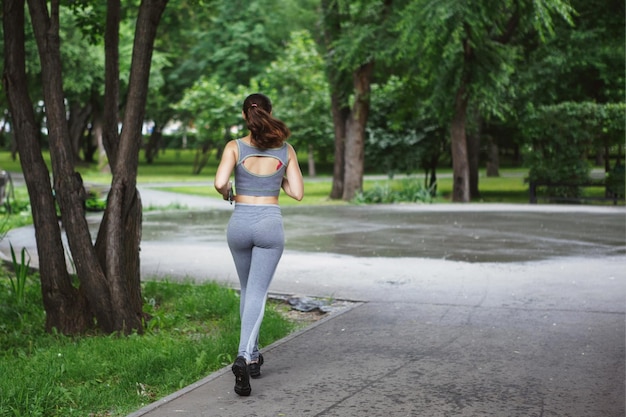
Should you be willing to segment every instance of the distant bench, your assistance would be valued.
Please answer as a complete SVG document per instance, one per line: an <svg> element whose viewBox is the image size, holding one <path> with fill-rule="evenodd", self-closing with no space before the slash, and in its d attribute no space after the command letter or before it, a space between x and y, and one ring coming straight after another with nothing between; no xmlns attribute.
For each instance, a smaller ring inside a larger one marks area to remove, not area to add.
<svg viewBox="0 0 626 417"><path fill-rule="evenodd" d="M558 202L570 203L586 201L614 202L612 203L617 206L618 201L625 201L625 195L617 193L607 188L607 183L603 180L590 180L588 181L578 182L574 183L570 182L533 181L529 181L529 202L532 204L537 204L538 199L553 201ZM554 187L569 187L573 188L596 187L600 187L605 188L605 197L589 196L572 197L550 196L538 196L537 189L543 187L549 188Z"/></svg>

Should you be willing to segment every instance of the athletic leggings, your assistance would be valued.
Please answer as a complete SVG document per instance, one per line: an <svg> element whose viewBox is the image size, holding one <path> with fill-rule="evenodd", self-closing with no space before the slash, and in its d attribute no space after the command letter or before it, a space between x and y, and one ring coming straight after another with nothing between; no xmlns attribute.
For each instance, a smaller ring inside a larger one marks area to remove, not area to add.
<svg viewBox="0 0 626 417"><path fill-rule="evenodd" d="M270 284L284 249L284 235L281 211L279 205L258 205L237 203L227 228L227 240L235 265L241 286L240 309L241 323L240 342L238 350L238 356L242 356L248 361L253 361L259 358L258 337Z"/></svg>

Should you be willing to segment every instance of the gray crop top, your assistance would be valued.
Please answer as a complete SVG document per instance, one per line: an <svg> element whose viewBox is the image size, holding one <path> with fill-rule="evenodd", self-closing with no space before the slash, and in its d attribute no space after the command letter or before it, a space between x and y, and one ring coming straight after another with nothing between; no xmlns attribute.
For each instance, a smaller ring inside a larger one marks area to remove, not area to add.
<svg viewBox="0 0 626 417"><path fill-rule="evenodd" d="M279 196L282 182L288 162L288 146L285 142L280 148L264 149L259 148L249 145L241 139L237 139L236 142L238 146L238 160L234 170L235 176L235 186L236 194L240 195L257 196ZM269 175L261 175L255 174L246 169L244 161L248 158L253 156L259 156L272 157L277 160L277 170L273 173Z"/></svg>

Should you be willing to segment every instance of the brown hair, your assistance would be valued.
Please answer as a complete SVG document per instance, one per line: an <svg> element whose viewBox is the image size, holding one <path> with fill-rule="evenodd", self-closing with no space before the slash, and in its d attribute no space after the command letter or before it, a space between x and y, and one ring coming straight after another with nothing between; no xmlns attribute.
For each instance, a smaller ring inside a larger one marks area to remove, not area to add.
<svg viewBox="0 0 626 417"><path fill-rule="evenodd" d="M290 136L291 132L284 122L272 116L272 103L268 97L260 93L255 93L250 95L244 100L243 107L243 111L246 123L251 135L254 145L264 149L280 147L286 139Z"/></svg>

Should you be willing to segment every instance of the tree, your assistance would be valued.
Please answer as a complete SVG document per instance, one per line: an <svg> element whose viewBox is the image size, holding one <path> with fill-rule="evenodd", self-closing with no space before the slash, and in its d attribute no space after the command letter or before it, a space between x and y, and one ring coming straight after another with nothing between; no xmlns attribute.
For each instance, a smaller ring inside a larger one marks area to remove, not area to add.
<svg viewBox="0 0 626 417"><path fill-rule="evenodd" d="M625 34L624 17L625 7L624 2L615 0L607 1L592 0L594 1L571 0L576 12L572 18L573 25L560 21L555 22L554 35L542 43L533 42L529 39L525 48L525 56L516 73L516 82L525 87L517 97L521 103L532 102L535 106L557 104L563 102L579 102L590 101L598 103L616 103L623 102L625 93L625 59L624 40Z"/></svg>
<svg viewBox="0 0 626 417"><path fill-rule="evenodd" d="M198 25L185 36L193 46L184 49L185 59L181 60L169 78L177 82L178 87L182 79L191 80L190 84L180 89L181 97L175 102L176 116L184 122L191 120L201 136L200 144L204 149L209 141L212 146L224 140L224 131L219 132L219 140L215 136L215 131L240 123L239 113L241 108L232 107L250 92L250 88L267 90L280 89L286 80L271 80L279 85L268 85L256 86L251 80L264 74L266 68L282 54L289 43L292 30L314 27L314 0L297 2L289 0L251 0L253 1L214 2L213 14L202 19L194 18ZM232 97L238 93L234 103ZM219 113L228 109L227 114Z"/></svg>
<svg viewBox="0 0 626 417"><path fill-rule="evenodd" d="M162 135L163 130L169 122L178 118L181 114L175 106L182 99L184 92L194 84L200 77L208 72L204 64L207 58L207 51L197 48L198 43L204 40L208 31L212 28L212 19L216 12L218 1L202 1L202 7L198 7L198 0L170 0L168 11L163 17L161 26L168 28L156 41L155 48L162 56L159 74L162 80L157 86L153 84L155 70L151 79L151 90L145 117L153 123L152 131L145 145L145 159L148 163L152 163L158 155L159 149L163 146ZM155 63L153 58L153 68Z"/></svg>
<svg viewBox="0 0 626 417"><path fill-rule="evenodd" d="M453 202L470 202L470 156L467 141L468 116L479 127L480 118L494 116L498 117L507 111L497 99L503 98L510 87L510 77L519 59L519 45L513 42L514 36L529 36L537 33L540 39L551 33L554 24L552 18L555 14L570 22L572 11L567 0L513 1L501 1L483 0L470 3L458 0L414 0L408 4L398 28L402 40L401 50L408 51L406 44L413 45L428 72L436 74L432 89L433 101L448 120L453 164Z"/></svg>
<svg viewBox="0 0 626 417"><path fill-rule="evenodd" d="M141 200L136 188L137 167L153 46L159 21L168 0L143 0L139 7L129 80L128 97L122 122L122 133L118 134L119 82L119 27L121 12L120 1L108 1L105 35L105 80L104 143L111 163L113 178L105 212L95 245L92 241L83 209L84 189L80 175L74 171L74 162L65 113L60 46L60 1L28 0L29 11L39 53L51 156L54 193L49 180L49 174L36 139L36 125L29 96L24 87L26 78L24 44L24 0L5 0L3 19L5 50L4 85L7 93L24 174L31 201L40 265L40 272L46 317L46 330L54 329L66 334L82 333L95 325L105 332L142 332L143 320L139 268L139 246L141 231ZM56 218L55 198L59 206L79 284L78 288L74 287L66 265L59 224Z"/></svg>
<svg viewBox="0 0 626 417"><path fill-rule="evenodd" d="M248 85L251 78L261 73L265 67L281 53L293 30L313 29L315 21L314 0L295 1L291 0L232 0L217 2L214 14L206 19L209 25L194 29L196 40L189 52L189 56L195 59L185 61L181 69L195 74L197 80L201 76L216 76L231 92L241 85Z"/></svg>
<svg viewBox="0 0 626 417"><path fill-rule="evenodd" d="M200 78L193 86L186 91L180 102L174 106L183 117L184 125L191 125L196 131L200 138L193 169L193 174L199 174L207 162L212 149L221 148L226 141L230 140L231 129L241 124L241 105L244 93L239 94L232 92L221 83L216 76Z"/></svg>
<svg viewBox="0 0 626 417"><path fill-rule="evenodd" d="M317 150L319 155L329 155L332 151L332 122L330 118L330 107L327 81L324 75L324 61L318 52L314 41L308 31L297 31L291 33L291 38L282 54L266 68L265 72L253 79L260 87L261 92L271 89L277 115L288 125L292 133L292 138L291 142L297 149L301 147L308 151L309 176L315 176L315 154Z"/></svg>
<svg viewBox="0 0 626 417"><path fill-rule="evenodd" d="M86 134L89 123L93 124L94 116L98 114L102 106L104 71L104 54L97 44L102 38L102 30L94 27L90 22L94 21L100 13L104 14L105 8L104 4L101 8L83 10L75 3L73 10L63 7L59 8L59 24L60 48L63 76L63 84L65 99L67 101L68 127L73 156L76 163L81 160L81 149L84 161L92 161L96 146Z"/></svg>
<svg viewBox="0 0 626 417"><path fill-rule="evenodd" d="M626 107L624 103L599 104L587 101L582 103L564 102L557 105L544 106L528 111L525 117L524 132L527 163L529 167L529 180L539 182L566 183L572 186L551 187L548 191L552 196L575 198L580 196L580 188L575 185L589 181L590 166L589 157L595 148L616 146L619 150L623 144L625 129L625 113ZM617 154L614 170L611 170L607 151L607 179L617 172L621 178L621 187L616 187L612 190L623 196L624 162L620 149ZM607 191L616 185L607 183Z"/></svg>
<svg viewBox="0 0 626 417"><path fill-rule="evenodd" d="M372 111L367 130L366 162L377 170L383 169L391 177L397 173L413 174L421 168L425 174L424 187L435 194L437 187L437 179L436 170L447 149L447 137L423 91L425 83L424 79L409 75L407 70L405 77L392 76L383 84L375 83L372 88Z"/></svg>
<svg viewBox="0 0 626 417"><path fill-rule="evenodd" d="M340 193L343 200L351 200L362 187L364 168L365 131L370 109L370 91L374 73L375 57L383 55L391 42L388 28L391 23L392 1L367 0L356 2L329 1L322 1L324 40L326 48L329 83L331 90L331 101L335 134L335 165L331 198L337 198Z"/></svg>

